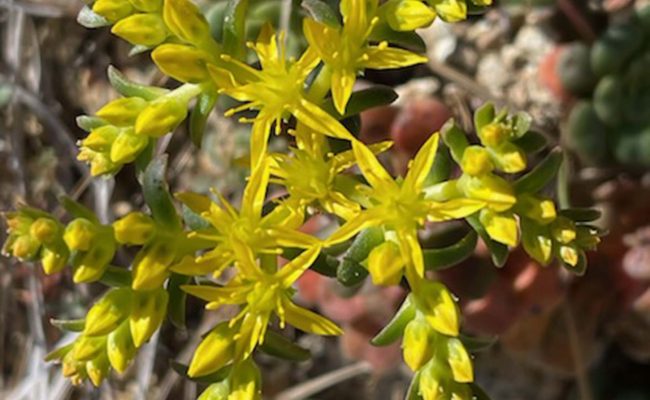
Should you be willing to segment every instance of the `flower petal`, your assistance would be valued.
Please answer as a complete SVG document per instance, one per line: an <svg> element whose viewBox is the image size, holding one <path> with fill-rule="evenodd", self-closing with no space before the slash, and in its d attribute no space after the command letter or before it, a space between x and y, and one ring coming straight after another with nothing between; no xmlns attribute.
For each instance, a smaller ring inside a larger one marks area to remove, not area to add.
<svg viewBox="0 0 650 400"><path fill-rule="evenodd" d="M408 230L404 229L396 232L402 258L408 264L410 264L414 267L415 271L420 278L424 276L424 270L425 270L421 246L418 239L416 230Z"/></svg>
<svg viewBox="0 0 650 400"><path fill-rule="evenodd" d="M432 167L437 151L439 140L439 133L434 133L425 143L418 152L414 159L409 164L409 169L404 181L402 187L412 193L417 195L421 192L423 184Z"/></svg>
<svg viewBox="0 0 650 400"><path fill-rule="evenodd" d="M332 70L331 84L331 88L334 104L339 114L344 115L347 103L351 95L356 78L356 74L354 70L341 68Z"/></svg>
<svg viewBox="0 0 650 400"><path fill-rule="evenodd" d="M373 188L380 190L397 190L398 188L393 179L379 162L371 150L364 144L355 140L353 143L353 151L359 167L364 176Z"/></svg>
<svg viewBox="0 0 650 400"><path fill-rule="evenodd" d="M286 288L290 287L309 267L317 257L320 252L321 248L320 246L315 246L303 252L280 269L276 274L277 279L281 281L283 286Z"/></svg>
<svg viewBox="0 0 650 400"><path fill-rule="evenodd" d="M326 318L306 309L296 305L288 299L284 298L282 301L286 321L293 326L305 332L321 335L340 335L344 332L338 326Z"/></svg>
<svg viewBox="0 0 650 400"><path fill-rule="evenodd" d="M291 111L296 118L308 127L316 131L332 137L351 141L355 139L340 122L335 119L330 115L314 104L305 99L300 99L294 107L292 107Z"/></svg>
<svg viewBox="0 0 650 400"><path fill-rule="evenodd" d="M377 46L369 46L365 51L365 56L363 59L362 63L365 68L378 69L390 69L403 67L427 62L427 58L423 56L416 54L406 50L389 47L388 48L386 43L382 43Z"/></svg>
<svg viewBox="0 0 650 400"><path fill-rule="evenodd" d="M260 111L253 124L250 139L251 169L254 170L260 164L267 152L268 143L271 127L274 121L274 118L265 114L264 111Z"/></svg>
<svg viewBox="0 0 650 400"><path fill-rule="evenodd" d="M241 207L241 215L253 219L253 220L261 216L262 209L266 195L270 172L269 164L264 158L252 172L245 189L243 195Z"/></svg>

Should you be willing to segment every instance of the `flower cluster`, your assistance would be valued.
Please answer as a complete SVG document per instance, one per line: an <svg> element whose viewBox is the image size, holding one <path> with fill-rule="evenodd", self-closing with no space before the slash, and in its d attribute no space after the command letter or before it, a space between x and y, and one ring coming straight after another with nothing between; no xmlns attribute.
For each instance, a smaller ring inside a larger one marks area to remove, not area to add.
<svg viewBox="0 0 650 400"><path fill-rule="evenodd" d="M69 262L73 267L75 282L100 281L113 287L90 310L84 320L62 324L81 333L74 342L49 355L64 364L64 373L78 383L88 378L98 386L112 368L122 373L140 346L151 338L167 314L175 324L182 324L185 293L206 301L206 309L235 308L236 314L207 331L184 372L190 378L213 382L200 397L204 399L261 399L261 377L253 359L256 349L300 361L306 352L273 328L275 323L319 335L340 335L337 324L295 303L293 285L308 268L335 276L344 284L353 286L369 275L375 285L404 285L411 292L391 323L373 340L378 346L403 338L404 360L415 373L409 399L471 399L476 393L470 356L460 336L460 314L452 293L428 273L446 262L468 256L474 249L477 234L486 242L497 265L504 263L509 247L522 243L531 256L547 264L554 256L578 273L584 268L584 251L597 245L599 232L588 224L594 213L580 209L557 211L553 201L541 194L559 168L559 153L553 152L532 169L529 157L543 147L526 114L510 115L487 104L474 117L479 144L470 144L469 136L451 120L440 133L432 133L401 176L394 176L377 158L391 143L365 144L358 139L348 121L371 104L353 91L355 79L367 69L397 68L425 62L427 58L404 48L402 40L438 15L448 21L464 19L471 6L489 6L490 0L390 0L341 0L339 13L323 3L308 8L302 25L307 45L296 58L287 56L284 33L277 34L269 23L261 28L257 41L243 46L248 2L230 1L222 43L216 43L200 10L188 0L97 0L86 11L141 51L147 48L160 71L183 83L173 90L137 85L110 69L111 82L123 97L108 103L92 117L80 117L79 124L91 133L81 142L80 159L90 161L93 175L113 174L123 165L137 160L147 212L135 211L108 225L102 225L90 211L68 199L63 203L73 219L66 226L46 213L26 207L7 215L9 236L3 251L25 261L41 259L46 273L58 272ZM218 96L227 96L242 103L226 112L226 117L246 112L241 122L251 122L250 174L237 207L216 190L211 195L186 192L171 196L165 182L165 157L151 158L155 140L173 130L187 117L190 101L196 97L190 120L190 134L199 144L202 127ZM418 237L433 223L451 220L467 220L468 237L454 246L451 259L443 249L424 249ZM304 224L315 215L330 217L334 231L325 238L303 232ZM140 247L128 269L110 265L118 246ZM268 153L271 132L288 134L293 144L286 152ZM441 172L437 154L449 152L461 170L453 179ZM269 201L271 184L280 187L284 195ZM248 65L246 55L256 56L256 66Z"/></svg>

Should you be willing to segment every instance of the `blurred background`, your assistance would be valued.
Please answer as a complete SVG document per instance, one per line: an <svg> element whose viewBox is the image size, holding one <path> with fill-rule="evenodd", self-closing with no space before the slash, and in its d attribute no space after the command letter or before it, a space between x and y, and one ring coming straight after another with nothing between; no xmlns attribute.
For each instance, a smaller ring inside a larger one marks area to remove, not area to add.
<svg viewBox="0 0 650 400"><path fill-rule="evenodd" d="M635 0L497 0L488 13L451 26L438 21L420 33L428 49L429 64L390 72L368 71L358 85L370 82L392 86L401 96L394 105L364 111L360 136L365 141L395 140L387 160L397 174L431 133L453 116L470 132L472 111L486 101L532 114L536 128L553 145L567 149L567 161L558 192L576 206L595 206L604 213L598 224L610 232L597 252L589 254L589 268L585 277L573 278L554 266L543 268L516 249L503 269L493 268L486 250L480 245L472 258L439 275L460 299L466 332L496 342L475 356L477 380L495 400L650 400L650 90L650 1ZM147 53L131 54L128 44L111 35L108 28L89 30L75 22L83 3L77 0L0 0L0 209L7 210L22 202L64 215L55 199L66 193L94 209L107 222L143 205L139 186L130 166L111 179L90 180L87 167L76 159L76 141L85 135L74 121L79 114L91 114L116 95L107 81L106 68L112 64L134 81L170 87L176 85L155 69ZM45 277L38 266L0 257L0 399L194 399L202 389L201 383L184 381L169 365L172 358L186 363L201 336L216 319L215 313L204 313L200 301L188 302L188 330L162 329L123 376L115 375L99 388L69 386L57 366L43 362L44 354L71 339L48 322L52 318L79 318L103 288L99 285L72 286L69 271ZM351 290L313 272L299 280L299 299L345 326L345 336L335 339L296 335L315 357L310 361L294 365L260 355L266 392L273 399L402 399L410 378L401 361L400 347L374 348L367 342L387 322L405 295L399 288L378 289L366 284ZM213 185L226 195L240 193L247 170L238 161L247 154L249 128L213 112L200 151L192 145L183 127L171 138L169 182L174 191L188 189L203 192ZM296 54L305 46L299 39L300 0L255 1L250 17L250 38L266 20L290 27L289 44ZM217 37L226 1L201 1ZM453 236L453 225L422 239L438 245ZM128 265L129 254L118 254L116 264ZM288 145L281 136L271 144L278 150ZM317 231L323 227L316 222L308 228Z"/></svg>

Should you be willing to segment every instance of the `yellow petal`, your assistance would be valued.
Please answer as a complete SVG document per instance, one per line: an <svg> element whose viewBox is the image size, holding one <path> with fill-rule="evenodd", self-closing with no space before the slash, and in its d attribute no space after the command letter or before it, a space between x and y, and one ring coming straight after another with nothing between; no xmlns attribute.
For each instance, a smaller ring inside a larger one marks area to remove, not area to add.
<svg viewBox="0 0 650 400"><path fill-rule="evenodd" d="M407 264L411 264L415 269L415 271L419 277L424 277L424 264L422 250L415 230L411 231L407 230L401 230L396 232L402 257Z"/></svg>
<svg viewBox="0 0 650 400"><path fill-rule="evenodd" d="M403 337L403 354L406 364L410 367L412 371L418 371L433 357L436 346L436 338L435 333L426 321L420 318L416 318L409 322L406 326Z"/></svg>
<svg viewBox="0 0 650 400"><path fill-rule="evenodd" d="M156 290L143 292L134 292L134 297L132 311L129 317L131 335L136 348L140 347L151 338L151 337L160 326L166 315L169 296L166 290L160 288Z"/></svg>
<svg viewBox="0 0 650 400"><path fill-rule="evenodd" d="M462 198L454 199L444 202L431 202L428 217L427 217L429 221L442 221L452 219L464 218L482 209L486 206L486 202L481 200Z"/></svg>
<svg viewBox="0 0 650 400"><path fill-rule="evenodd" d="M233 251L235 255L237 266L240 272L246 277L252 279L259 278L263 275L256 261L255 256L251 248L237 240L232 240L231 243Z"/></svg>
<svg viewBox="0 0 650 400"><path fill-rule="evenodd" d="M296 305L288 299L283 299L282 303L284 310L286 321L293 326L305 332L312 333L319 335L339 335L344 332L335 324L329 320L313 312Z"/></svg>
<svg viewBox="0 0 650 400"><path fill-rule="evenodd" d="M321 58L329 58L338 50L337 46L342 42L338 31L335 29L325 24L316 21L310 18L305 18L303 21L303 31L306 39L309 44Z"/></svg>
<svg viewBox="0 0 650 400"><path fill-rule="evenodd" d="M352 141L355 139L340 122L335 119L330 115L314 104L305 99L300 99L297 103L291 110L293 114L298 120L311 129L332 137Z"/></svg>
<svg viewBox="0 0 650 400"><path fill-rule="evenodd" d="M276 275L278 280L280 280L285 288L289 288L309 267L317 257L321 250L318 245L303 252L281 268L279 272Z"/></svg>
<svg viewBox="0 0 650 400"><path fill-rule="evenodd" d="M389 47L384 42L377 46L369 46L365 51L365 56L363 60L363 65L365 68L378 69L390 69L403 67L427 62L427 58L423 56L416 54L406 50Z"/></svg>
<svg viewBox="0 0 650 400"><path fill-rule="evenodd" d="M398 188L393 179L379 162L371 150L364 144L355 140L353 143L353 151L359 167L363 175L373 188L380 190L397 190Z"/></svg>
<svg viewBox="0 0 650 400"><path fill-rule="evenodd" d="M272 124L273 124L274 119L265 115L262 110L255 120L252 127L250 142L251 165L251 169L255 170L262 161L267 153L268 141Z"/></svg>
<svg viewBox="0 0 650 400"><path fill-rule="evenodd" d="M242 286L235 285L222 287L203 285L184 285L180 287L185 292L193 296L209 302L218 302L224 304L238 304L244 300L246 293L242 291Z"/></svg>
<svg viewBox="0 0 650 400"><path fill-rule="evenodd" d="M251 218L260 217L266 194L270 173L269 164L266 160L262 160L253 171L246 185L243 195L241 209L242 215Z"/></svg>
<svg viewBox="0 0 650 400"><path fill-rule="evenodd" d="M332 70L331 84L331 88L334 104L339 114L344 115L347 103L351 95L356 77L355 70L339 69Z"/></svg>
<svg viewBox="0 0 650 400"><path fill-rule="evenodd" d="M377 220L371 211L362 211L353 219L349 220L335 231L325 242L327 247L346 241L360 231L377 222Z"/></svg>
<svg viewBox="0 0 650 400"><path fill-rule="evenodd" d="M439 140L439 134L434 132L420 149L414 159L410 162L408 171L403 184L403 188L416 195L420 193L424 182L430 171L436 156Z"/></svg>
<svg viewBox="0 0 650 400"><path fill-rule="evenodd" d="M256 313L246 313L239 329L239 333L235 337L235 352L234 356L235 362L247 359L251 354L257 345L263 341L267 327L270 315L267 313L260 314Z"/></svg>

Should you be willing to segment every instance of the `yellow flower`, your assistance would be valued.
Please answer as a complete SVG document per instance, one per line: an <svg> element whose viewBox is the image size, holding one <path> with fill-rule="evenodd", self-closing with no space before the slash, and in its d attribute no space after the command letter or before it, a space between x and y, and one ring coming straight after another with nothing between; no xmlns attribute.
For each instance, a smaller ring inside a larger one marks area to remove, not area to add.
<svg viewBox="0 0 650 400"><path fill-rule="evenodd" d="M189 192L177 194L177 198L211 224L212 228L189 232L188 240L202 239L214 245L210 250L198 257L186 257L171 268L175 272L192 275L213 272L216 277L237 258L238 249L249 248L256 254L279 254L281 246L305 248L317 243L318 239L297 230L303 221L303 210L283 204L277 205L274 210L266 215L261 215L269 179L269 162L263 161L253 172L244 191L240 211L235 210L219 193L214 192L220 199L221 207L205 196Z"/></svg>
<svg viewBox="0 0 650 400"><path fill-rule="evenodd" d="M377 20L374 16L377 6L377 0L343 0L340 6L343 17L343 28L337 29L309 18L304 19L303 31L310 46L324 62L331 74L331 90L335 106L340 114L344 114L346 106L352 92L357 73L367 68L378 69L387 69L403 67L415 64L426 62L427 58L402 49L389 47L387 42L382 42L377 45L369 45L368 37Z"/></svg>
<svg viewBox="0 0 650 400"><path fill-rule="evenodd" d="M234 59L227 55L221 55L227 69L213 65L208 65L209 72L221 92L246 103L240 106L227 111L226 115L230 116L242 110L253 109L259 110L258 115L252 120L253 124L251 138L251 165L254 169L266 153L268 139L272 125L275 123L275 132L280 133L282 119L290 114L311 129L320 133L342 139L353 140L353 136L335 119L306 98L304 88L305 80L320 61L312 48L308 48L299 60L285 59L286 51L281 33L279 40L270 25L264 25L256 43L250 45L258 55L262 69L257 70L240 61Z"/></svg>
<svg viewBox="0 0 650 400"><path fill-rule="evenodd" d="M326 211L341 217L346 220L350 219L360 211L360 206L346 196L343 189L354 185L355 180L339 174L355 163L353 151L345 151L335 155L327 151L323 136L309 132L303 132L300 125L295 133L299 148L291 149L291 155L278 153L270 155L270 170L272 177L271 182L283 185L291 196L289 202L294 202L302 206L307 206L316 202ZM376 153L382 152L391 146L391 142L385 142L370 146L371 150ZM305 140L307 135L311 136L314 140Z"/></svg>
<svg viewBox="0 0 650 400"><path fill-rule="evenodd" d="M279 317L281 328L287 323L303 331L323 335L338 335L342 332L334 323L316 314L293 303L291 299L293 292L292 285L304 272L316 258L321 250L320 246L311 247L282 267L274 271L268 271L269 268L262 268L257 264L252 249L244 246L237 250L238 256L236 263L239 273L223 287L203 286L183 286L183 291L210 302L206 305L206 309L215 309L225 305L244 305L239 314L229 322L229 327L236 327L238 331L234 338L235 343L232 357L236 363L249 357L256 345L263 343L269 321L273 313Z"/></svg>
<svg viewBox="0 0 650 400"><path fill-rule="evenodd" d="M328 240L329 244L339 243L346 240L364 228L371 226L383 226L385 230L394 232L393 241L398 245L405 264L408 279L424 276L424 265L421 248L417 236L417 230L427 221L439 221L465 217L484 207L485 201L460 198L441 203L425 199L424 194L424 181L432 166L437 149L439 134L434 134L423 146L411 163L404 179L400 181L394 180L382 166L369 148L357 141L353 142L353 150L359 167L370 186L361 190L369 199L367 208L359 213L355 218L345 223Z"/></svg>

